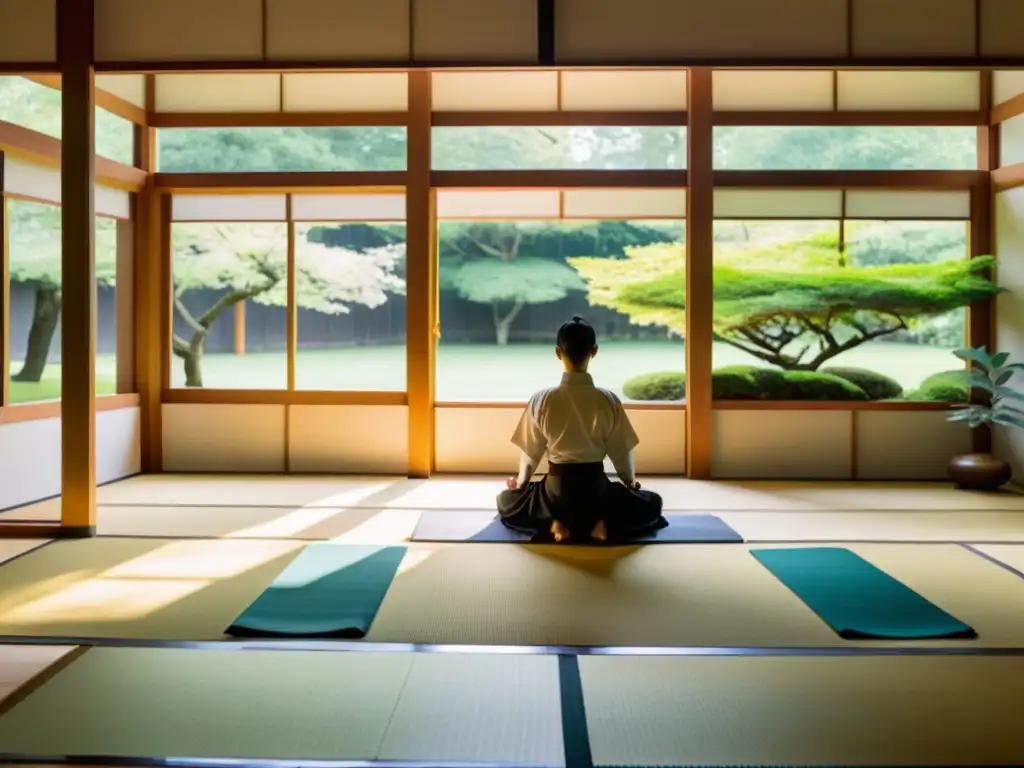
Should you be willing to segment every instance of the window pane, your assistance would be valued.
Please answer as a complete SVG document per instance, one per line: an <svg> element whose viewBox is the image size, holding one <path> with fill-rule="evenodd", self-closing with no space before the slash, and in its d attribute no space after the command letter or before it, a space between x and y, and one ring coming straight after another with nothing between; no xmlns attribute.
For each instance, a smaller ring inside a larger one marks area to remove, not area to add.
<svg viewBox="0 0 1024 768"><path fill-rule="evenodd" d="M714 128L714 168L721 170L972 170L977 168L977 132L974 127L810 126L757 126L729 127L722 126Z"/></svg>
<svg viewBox="0 0 1024 768"><path fill-rule="evenodd" d="M59 139L62 134L62 99L60 91L19 76L0 76L0 121L12 123ZM134 130L131 122L100 108L95 109L95 130L96 154L132 166L134 159Z"/></svg>
<svg viewBox="0 0 1024 768"><path fill-rule="evenodd" d="M97 395L117 393L117 370L116 359L118 330L117 319L117 295L116 278L118 237L116 220L98 216L95 220L95 250L97 285L97 332L95 374Z"/></svg>
<svg viewBox="0 0 1024 768"><path fill-rule="evenodd" d="M548 170L571 169L602 170L663 170L684 169L686 162L686 128L673 126L637 127L542 127L523 126L491 127L439 127L432 130L432 165L435 170Z"/></svg>
<svg viewBox="0 0 1024 768"><path fill-rule="evenodd" d="M95 131L96 154L101 156L130 166L134 164L134 125L131 121L100 108L96 108Z"/></svg>
<svg viewBox="0 0 1024 768"><path fill-rule="evenodd" d="M391 171L404 170L406 166L406 132L404 127L250 127L246 128L183 128L158 130L159 168L160 172L240 172Z"/></svg>
<svg viewBox="0 0 1024 768"><path fill-rule="evenodd" d="M172 274L174 297L172 380L173 387L202 387L222 389L284 389L287 385L287 226L283 224L247 223L177 223L172 226L173 261Z"/></svg>
<svg viewBox="0 0 1024 768"><path fill-rule="evenodd" d="M405 326L405 224L369 224L305 223L296 225L296 290L298 310L297 327L296 388L301 389L327 390L406 391Z"/></svg>
<svg viewBox="0 0 1024 768"><path fill-rule="evenodd" d="M684 332L685 254L683 221L442 222L438 230L441 338L437 359L437 400L442 401L524 401L539 389L558 383L562 368L554 353L557 327L574 315L584 316L596 329L600 351L590 367L597 383L628 400L681 400L684 396Z"/></svg>
<svg viewBox="0 0 1024 768"><path fill-rule="evenodd" d="M61 395L61 212L60 207L11 199L7 201L10 232L10 378L10 403L20 403L59 399Z"/></svg>
<svg viewBox="0 0 1024 768"><path fill-rule="evenodd" d="M715 226L714 397L726 399L811 400L958 400L967 395L960 378L964 366L951 352L964 345L967 305L992 294L992 285L969 271L966 222L846 221L844 251L839 250L839 222L759 221L718 221Z"/></svg>

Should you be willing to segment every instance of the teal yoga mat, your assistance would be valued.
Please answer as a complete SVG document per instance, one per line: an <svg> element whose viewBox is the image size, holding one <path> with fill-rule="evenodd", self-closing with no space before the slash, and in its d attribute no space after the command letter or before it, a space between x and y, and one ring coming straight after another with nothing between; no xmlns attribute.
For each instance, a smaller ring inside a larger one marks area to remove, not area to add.
<svg viewBox="0 0 1024 768"><path fill-rule="evenodd" d="M248 637L362 638L368 630L405 554L406 547L357 546L326 543L308 545L275 580L226 631L229 636Z"/></svg>
<svg viewBox="0 0 1024 768"><path fill-rule="evenodd" d="M978 637L973 629L945 612L908 587L849 550L841 548L752 549L753 556L844 639L890 639L895 640L960 638L969 639Z"/></svg>

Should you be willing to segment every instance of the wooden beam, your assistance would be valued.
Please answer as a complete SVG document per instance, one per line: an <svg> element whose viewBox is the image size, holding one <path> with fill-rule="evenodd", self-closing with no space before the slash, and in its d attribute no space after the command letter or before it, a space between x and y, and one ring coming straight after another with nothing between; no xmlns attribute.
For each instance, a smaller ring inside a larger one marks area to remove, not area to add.
<svg viewBox="0 0 1024 768"><path fill-rule="evenodd" d="M409 397L405 391L382 391L266 390L230 390L199 388L189 388L175 389L168 388L163 391L162 397L163 403L214 404L264 404L298 406L303 405L363 405L382 406L409 405Z"/></svg>
<svg viewBox="0 0 1024 768"><path fill-rule="evenodd" d="M686 111L645 111L627 112L605 111L492 111L453 111L449 112L434 112L431 118L433 127L541 126L546 127L571 126L621 126L626 127L649 126L686 126Z"/></svg>
<svg viewBox="0 0 1024 768"><path fill-rule="evenodd" d="M988 111L971 111L808 111L731 111L714 113L715 126L817 126L832 127L841 126L874 127L971 126L988 124Z"/></svg>
<svg viewBox="0 0 1024 768"><path fill-rule="evenodd" d="M95 535L96 522L95 361L96 327L96 285L94 239L95 144L94 135L95 116L93 58L93 0L57 0L57 37L63 84L61 157L62 237L62 319L61 436L62 478L61 527L69 533L84 536Z"/></svg>
<svg viewBox="0 0 1024 768"><path fill-rule="evenodd" d="M407 125L406 112L293 112L241 113L167 113L153 112L148 115L148 125L158 128L182 128L235 127L239 128L262 127L390 127Z"/></svg>
<svg viewBox="0 0 1024 768"><path fill-rule="evenodd" d="M61 417L62 411L62 403L58 400L10 405L0 410L0 423L13 423ZM96 397L96 412L103 412L138 407L140 403L139 395L134 393L124 393Z"/></svg>
<svg viewBox="0 0 1024 768"><path fill-rule="evenodd" d="M436 188L489 189L521 189L541 187L562 189L581 188L604 188L627 187L650 188L669 188L686 187L688 178L686 170L645 170L633 171L573 170L529 171L483 170L479 171L435 171L430 174L430 185Z"/></svg>
<svg viewBox="0 0 1024 768"><path fill-rule="evenodd" d="M319 192L332 191L351 191L351 187L363 187L371 189L405 187L407 173L403 171L344 171L340 172L257 172L235 173L228 172L210 173L153 173L154 184L157 189L172 191L187 189L215 189L221 192L230 193L246 189L262 189L268 191L299 191L305 189L315 189Z"/></svg>
<svg viewBox="0 0 1024 768"><path fill-rule="evenodd" d="M714 185L718 187L810 189L867 189L876 188L923 189L970 189L977 183L987 180L988 175L985 171L969 170L913 170L899 171L845 170L799 171L784 170L772 171L730 171L720 170L714 172Z"/></svg>
<svg viewBox="0 0 1024 768"><path fill-rule="evenodd" d="M688 138L688 168L690 183L686 199L687 211L686 255L686 408L687 476L693 479L711 478L712 428L712 401L711 382L712 356L714 204L712 97L712 71L706 68L690 69L688 76L689 105Z"/></svg>
<svg viewBox="0 0 1024 768"><path fill-rule="evenodd" d="M1019 115L1024 114L1024 93L1021 93L1002 103L992 107L989 114L989 123L993 125L999 124Z"/></svg>
<svg viewBox="0 0 1024 768"><path fill-rule="evenodd" d="M426 478L432 474L434 462L434 392L436 349L434 330L436 318L437 265L432 244L437 236L433 193L431 189L431 133L430 128L431 80L429 71L410 72L409 81L409 115L406 201L407 231L406 260L406 325L407 381L409 409L409 473L411 477Z"/></svg>
<svg viewBox="0 0 1024 768"><path fill-rule="evenodd" d="M0 121L0 149L12 155L53 167L61 167L62 140L10 123ZM94 161L95 169L95 178L102 183L119 188L133 191L141 188L146 183L146 174L140 169L97 156Z"/></svg>
<svg viewBox="0 0 1024 768"><path fill-rule="evenodd" d="M1024 185L1024 163L1018 163L994 169L990 173L994 192L997 193L1007 191Z"/></svg>
<svg viewBox="0 0 1024 768"><path fill-rule="evenodd" d="M163 387L163 370L171 361L163 359L162 285L161 206L160 197L151 182L134 198L135 226L136 362L136 383L140 398L141 424L141 463L143 472L155 473L162 471L162 417L161 394ZM153 128L136 127L136 159L143 171L154 168L156 152L156 132Z"/></svg>
<svg viewBox="0 0 1024 768"><path fill-rule="evenodd" d="M573 61L572 68L610 69L674 69L696 67L759 69L889 69L914 71L929 70L1024 69L1024 55L979 56L794 56L781 58L773 55L747 55L721 56L668 56L653 58L648 55L611 59L607 56ZM389 71L416 70L423 67L423 62L414 60L371 60L357 61L341 59L260 61L256 60L224 60L166 61L141 59L128 61L96 61L96 70L102 73L173 73L185 71L192 73L233 73L262 72L315 73L323 71ZM551 65L539 61L526 63L521 59L458 59L430 61L431 70L461 69L550 69ZM20 64L20 71L47 71L49 66L36 63Z"/></svg>
<svg viewBox="0 0 1024 768"><path fill-rule="evenodd" d="M147 120L147 114L146 110L111 93L99 88L95 88L94 95L95 106L132 122L137 125L145 125ZM60 75L42 74L38 75L24 75L24 78L58 91L62 90L62 79Z"/></svg>

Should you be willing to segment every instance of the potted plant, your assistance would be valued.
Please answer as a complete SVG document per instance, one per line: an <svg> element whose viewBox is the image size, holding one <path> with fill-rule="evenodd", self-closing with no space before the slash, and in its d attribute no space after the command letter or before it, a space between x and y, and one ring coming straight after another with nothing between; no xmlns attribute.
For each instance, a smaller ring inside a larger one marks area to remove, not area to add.
<svg viewBox="0 0 1024 768"><path fill-rule="evenodd" d="M1020 405L1024 400L1024 395L1007 385L1015 372L1024 370L1024 363L1009 363L1009 354L1004 352L989 355L984 348L966 348L953 352L957 357L971 365L971 370L964 373L972 402L955 406L957 410L949 421L966 422L971 429L991 429L993 425L1024 428L1024 412ZM949 475L958 488L972 490L996 491L1011 479L1012 471L1009 463L988 453L969 453L953 457L949 467Z"/></svg>

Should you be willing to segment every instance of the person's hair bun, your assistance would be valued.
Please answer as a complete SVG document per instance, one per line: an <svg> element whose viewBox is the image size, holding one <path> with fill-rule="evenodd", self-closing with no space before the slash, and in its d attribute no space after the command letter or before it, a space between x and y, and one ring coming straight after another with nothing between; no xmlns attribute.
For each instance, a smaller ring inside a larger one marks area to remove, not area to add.
<svg viewBox="0 0 1024 768"><path fill-rule="evenodd" d="M572 318L572 322L578 323L582 323L583 322L583 318L581 316L575 315Z"/></svg>

